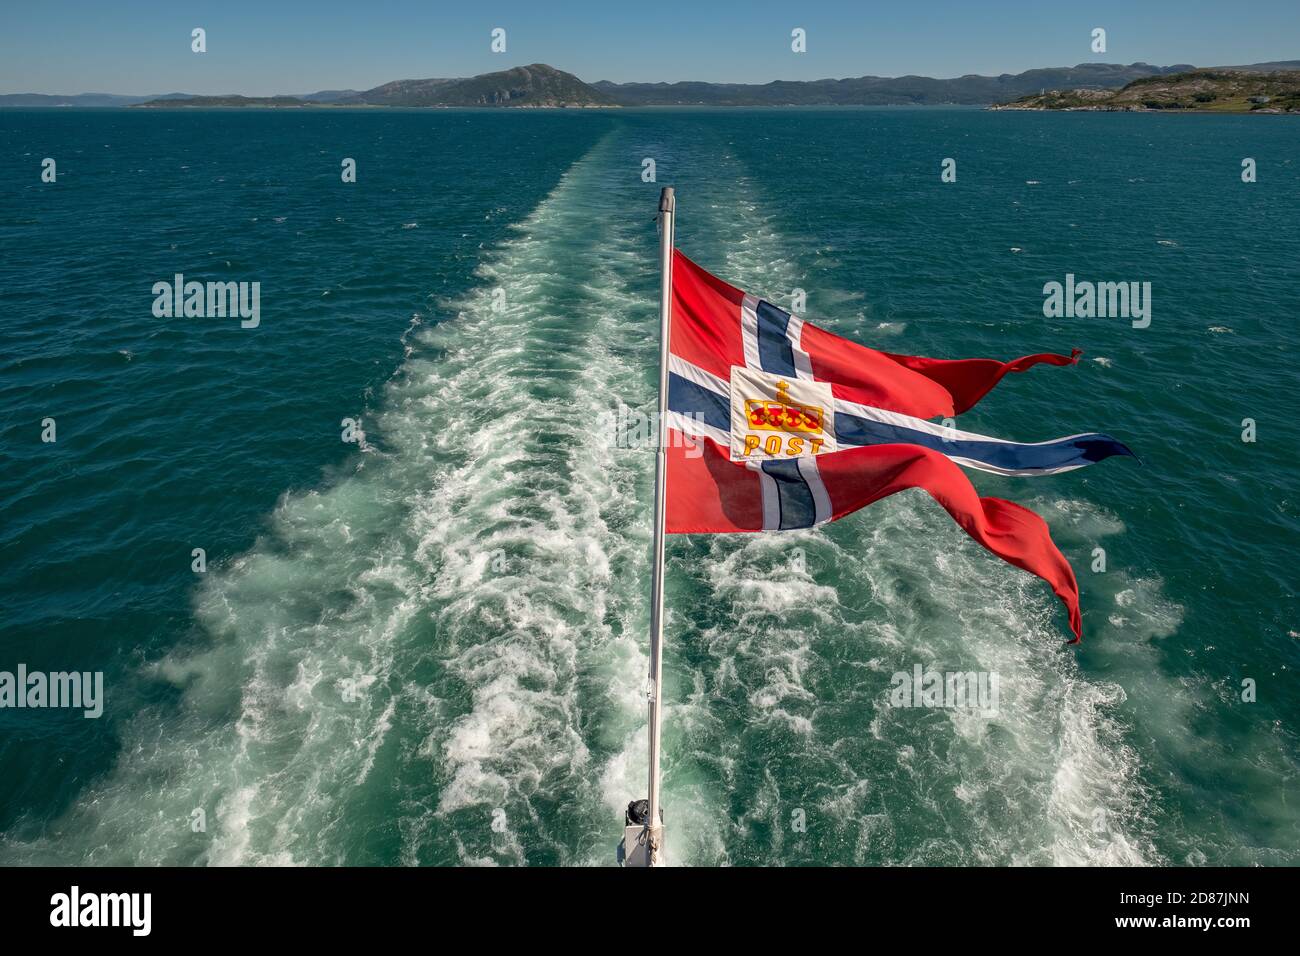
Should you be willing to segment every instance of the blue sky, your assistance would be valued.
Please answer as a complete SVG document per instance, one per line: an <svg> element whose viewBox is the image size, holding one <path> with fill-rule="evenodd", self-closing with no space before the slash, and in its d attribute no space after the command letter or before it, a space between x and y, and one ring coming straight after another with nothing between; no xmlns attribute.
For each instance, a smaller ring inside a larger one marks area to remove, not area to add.
<svg viewBox="0 0 1300 956"><path fill-rule="evenodd" d="M392 79L468 75L542 61L589 80L646 81L691 79L741 82L910 73L946 77L970 73L992 74L1091 61L1229 65L1300 57L1300 0L1256 0L1246 3L1152 0L1061 2L1054 0L891 0L721 2L717 0L534 0L514 3L389 0L295 2L230 0L217 3L147 2L140 0L4 0L0 20L0 92L229 93L302 93L328 88L369 88ZM808 53L791 53L789 32L797 26L807 30ZM190 31L196 26L207 30L208 53L190 52ZM1089 49L1093 27L1106 28L1108 51L1097 55ZM507 29L507 53L489 52L490 30Z"/></svg>

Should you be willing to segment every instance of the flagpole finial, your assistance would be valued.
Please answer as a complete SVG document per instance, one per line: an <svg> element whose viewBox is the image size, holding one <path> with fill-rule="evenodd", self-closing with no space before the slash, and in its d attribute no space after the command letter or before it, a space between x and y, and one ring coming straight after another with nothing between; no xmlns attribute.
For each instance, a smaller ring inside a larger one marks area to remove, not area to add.
<svg viewBox="0 0 1300 956"><path fill-rule="evenodd" d="M662 188L659 206L659 211L671 213L675 211L675 195L673 187L669 186Z"/></svg>

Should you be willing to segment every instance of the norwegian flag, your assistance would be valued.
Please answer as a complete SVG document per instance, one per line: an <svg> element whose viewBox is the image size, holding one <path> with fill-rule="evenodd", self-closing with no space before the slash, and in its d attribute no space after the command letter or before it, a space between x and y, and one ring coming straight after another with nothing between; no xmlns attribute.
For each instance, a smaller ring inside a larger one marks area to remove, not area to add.
<svg viewBox="0 0 1300 956"><path fill-rule="evenodd" d="M979 496L960 466L1020 477L1053 474L1133 452L1112 437L1094 432L1035 444L1011 442L951 429L927 419L957 415L972 407L1007 374L1039 365L1074 365L1078 355L1035 354L1004 363L986 359L948 360L897 355L874 350L831 334L763 300L726 284L674 249L673 257L669 367L666 532L709 533L798 529L830 521L906 488L923 488L981 545L1007 562L1045 579L1067 608L1075 644L1082 637L1077 580L1040 516L1010 501Z"/></svg>

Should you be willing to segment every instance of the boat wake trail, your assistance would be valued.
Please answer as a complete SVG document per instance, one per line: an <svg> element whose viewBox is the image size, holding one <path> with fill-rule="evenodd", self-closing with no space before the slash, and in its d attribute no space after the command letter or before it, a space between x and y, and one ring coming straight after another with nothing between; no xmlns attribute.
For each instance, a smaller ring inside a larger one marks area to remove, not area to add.
<svg viewBox="0 0 1300 956"><path fill-rule="evenodd" d="M654 311L653 229L649 216L628 220L624 195L608 185L608 141L569 170L546 201L479 265L477 289L461 301L438 304L447 320L407 330L407 358L363 426L369 443L351 475L329 487L283 498L254 549L211 577L196 599L197 647L164 660L151 674L175 689L176 703L141 711L126 727L118 766L39 839L0 846L2 856L22 861L198 864L555 863L610 861L622 821L608 811L601 787L602 770L640 719L648 519L644 507L649 461L644 455L613 456L590 437L592 423L619 401L641 406L651 402Z"/></svg>
<svg viewBox="0 0 1300 956"><path fill-rule="evenodd" d="M407 357L363 422L368 442L342 480L282 499L253 549L208 577L195 600L195 638L148 672L158 690L124 727L117 767L34 839L0 842L4 861L160 864L610 864L624 804L645 792L644 688L652 451L612 446L604 417L620 404L646 412L655 404L657 285L653 186L638 181L642 155L679 168L679 243L695 259L735 284L782 300L802 272L746 172L701 124L684 124L679 141L644 144L632 118L566 172L550 196L480 263L473 292L436 305L406 333ZM669 860L684 863L1138 863L1159 861L1150 839L1148 799L1120 712L1120 686L1084 677L1062 642L1054 597L1036 580L987 556L926 495L907 492L817 532L678 538L669 540L664 789ZM999 674L999 713L889 707L891 675L914 667ZM1056 531L1082 539L1112 533L1118 522L1081 501L1038 500ZM834 330L872 344L870 315L860 328L817 312L836 290L815 291L808 313ZM1155 596L1125 612L1177 619Z"/></svg>

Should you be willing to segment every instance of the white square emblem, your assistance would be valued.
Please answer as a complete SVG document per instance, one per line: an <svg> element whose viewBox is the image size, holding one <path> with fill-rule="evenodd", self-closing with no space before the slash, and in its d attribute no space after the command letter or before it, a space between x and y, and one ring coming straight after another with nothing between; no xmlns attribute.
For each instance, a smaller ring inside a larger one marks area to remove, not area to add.
<svg viewBox="0 0 1300 956"><path fill-rule="evenodd" d="M747 367L732 366L730 378L730 458L734 461L758 461L809 457L837 450L833 424L833 398L830 384L771 374Z"/></svg>

